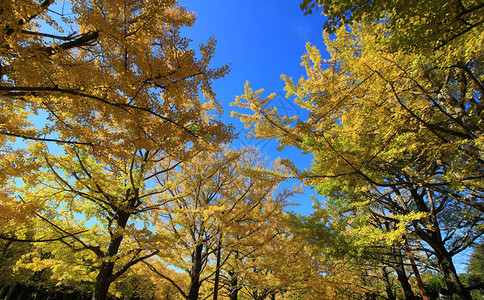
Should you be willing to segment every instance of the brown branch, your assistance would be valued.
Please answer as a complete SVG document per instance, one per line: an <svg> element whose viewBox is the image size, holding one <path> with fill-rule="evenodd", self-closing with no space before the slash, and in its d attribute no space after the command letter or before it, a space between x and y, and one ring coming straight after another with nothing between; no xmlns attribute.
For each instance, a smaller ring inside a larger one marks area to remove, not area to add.
<svg viewBox="0 0 484 300"><path fill-rule="evenodd" d="M93 246L85 244L81 239L63 229L59 226L50 221L49 220L38 213L34 214L38 217L43 221L47 223L51 226L57 231L67 235L71 237L81 244L86 250L90 250L95 253L98 257L104 257L104 254L99 246ZM60 239L61 242L66 243L63 239ZM25 204L25 201L20 197L20 198ZM68 246L72 247L74 246L70 245Z"/></svg>
<svg viewBox="0 0 484 300"><path fill-rule="evenodd" d="M148 180L159 175L170 171L174 169L180 165L181 164L185 162L183 161L179 161L172 166L168 168L158 171L144 178L144 180ZM200 150L192 156L192 158L194 157L202 151Z"/></svg>
<svg viewBox="0 0 484 300"><path fill-rule="evenodd" d="M155 112L148 108L138 106L126 103L117 103L108 101L104 98L97 96L80 92L72 89L59 88L58 86L48 87L32 87L4 86L0 86L0 91L7 91L6 95L11 96L23 96L28 95L39 96L38 92L46 92L63 93L67 94L86 98L98 101L105 104L116 107L128 112L130 108L131 109L143 111L153 115L159 118L180 128L194 137L198 137L194 132L173 120L170 119L160 114Z"/></svg>
<svg viewBox="0 0 484 300"><path fill-rule="evenodd" d="M484 87L483 83L480 82L478 78L476 78L476 77L468 66L462 65L453 65L450 67L455 67L465 71L466 73L479 88L480 92L484 94Z"/></svg>
<svg viewBox="0 0 484 300"><path fill-rule="evenodd" d="M44 158L47 164L51 171L56 177L64 186L68 188L68 192L69 191L74 194L82 197L95 203L100 206L103 210L109 213L109 211L107 207L111 207L114 211L117 208L113 206L113 204L102 200L102 199L95 197L93 197L88 194L78 190L72 187L72 185L59 174L51 163L46 155L44 155ZM77 181L82 183L88 190L91 190L90 187L83 183L77 175L76 173L72 173L72 175Z"/></svg>
<svg viewBox="0 0 484 300"><path fill-rule="evenodd" d="M84 145L90 146L94 146L95 145L89 142L82 142L63 140L51 138L46 138L30 136L14 133L3 130L0 130L0 135L3 135L15 137L24 139L37 141L50 142L54 142L63 144Z"/></svg>
<svg viewBox="0 0 484 300"><path fill-rule="evenodd" d="M441 44L434 48L434 51L436 51L442 48L448 44L448 43L457 38L463 35L469 31L475 28L484 23L483 21L472 24L467 27L467 28L456 34L447 40L443 40L442 39Z"/></svg>
<svg viewBox="0 0 484 300"><path fill-rule="evenodd" d="M97 31L92 31L84 34L74 40L69 41L54 47L50 47L40 48L43 50L50 56L60 51L64 50L68 50L74 48L88 45L94 42L99 36L99 32Z"/></svg>
<svg viewBox="0 0 484 300"><path fill-rule="evenodd" d="M143 261L159 253L159 250L156 250L151 253L143 256L136 259L133 259L131 260L126 264L117 272L111 276L111 282L113 282L119 277L125 273L130 267L140 262L142 262L147 263Z"/></svg>
<svg viewBox="0 0 484 300"><path fill-rule="evenodd" d="M160 272L153 266L147 262L143 261L144 264L153 272L162 278L170 282L180 293L184 298L187 298L188 296L178 284L173 280L169 277L165 275Z"/></svg>
<svg viewBox="0 0 484 300"><path fill-rule="evenodd" d="M88 230L84 230L79 232L74 233L70 233L64 236L56 238L38 239L22 239L14 237L10 237L2 234L0 234L0 239L14 242L18 242L37 243L59 241L69 237L73 237L75 235L81 234L87 232L88 232Z"/></svg>

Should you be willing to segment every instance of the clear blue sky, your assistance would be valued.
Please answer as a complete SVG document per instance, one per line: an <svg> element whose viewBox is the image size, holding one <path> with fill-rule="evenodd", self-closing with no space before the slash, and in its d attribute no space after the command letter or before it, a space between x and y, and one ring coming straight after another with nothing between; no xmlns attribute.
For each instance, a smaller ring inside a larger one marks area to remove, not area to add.
<svg viewBox="0 0 484 300"><path fill-rule="evenodd" d="M250 140L244 137L245 131L242 124L238 119L230 118L230 112L236 108L229 106L236 96L243 94L245 81L249 81L253 90L264 89L266 96L272 93L280 93L273 102L280 110L292 114L304 114L288 99L284 98L284 83L280 78L281 73L298 79L305 74L304 68L300 66L301 56L305 54L305 44L309 42L317 46L322 52L325 48L322 37L322 25L324 21L323 17L317 13L306 17L299 7L300 0L267 0L261 1L247 0L243 1L237 0L226 1L216 0L185 0L180 2L197 15L197 21L194 26L183 31L184 35L193 40L193 46L204 42L213 36L217 41L216 52L213 61L213 68L231 63L231 72L224 78L217 80L213 86L219 100L224 108L223 122L234 124L239 135L238 140L234 142L234 146L253 145L258 146L262 152L272 160L278 157L287 157L293 159L298 167L309 167L311 162L311 156L302 156L298 149L287 149L281 153L276 151L277 144L273 142ZM310 213L311 201L307 193L294 200L302 206L291 208L299 212Z"/></svg>

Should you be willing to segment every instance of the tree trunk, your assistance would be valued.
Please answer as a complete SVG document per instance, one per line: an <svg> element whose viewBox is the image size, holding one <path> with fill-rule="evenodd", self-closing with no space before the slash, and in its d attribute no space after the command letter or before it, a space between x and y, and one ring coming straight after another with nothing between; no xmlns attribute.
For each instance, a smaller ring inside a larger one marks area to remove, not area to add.
<svg viewBox="0 0 484 300"><path fill-rule="evenodd" d="M230 285L229 289L230 287L229 299L232 300L238 300L238 292L240 288L238 286L238 281L237 274L234 272L233 271L229 271L230 281L229 285Z"/></svg>
<svg viewBox="0 0 484 300"><path fill-rule="evenodd" d="M218 298L219 283L220 277L221 256L221 241L219 241L216 255L216 267L214 283L213 300L217 300Z"/></svg>
<svg viewBox="0 0 484 300"><path fill-rule="evenodd" d="M30 299L29 288L26 286L21 286L20 292L19 293L17 297L17 300L25 300L26 298L25 296L27 291L27 295Z"/></svg>
<svg viewBox="0 0 484 300"><path fill-rule="evenodd" d="M425 286L424 286L417 266L412 252L405 237L404 238L404 246L410 261L410 263L416 279L418 287L421 292L421 296L423 300L429 300Z"/></svg>
<svg viewBox="0 0 484 300"><path fill-rule="evenodd" d="M3 299L3 295L7 289L9 287L5 286L1 286L0 289L0 298Z"/></svg>
<svg viewBox="0 0 484 300"><path fill-rule="evenodd" d="M418 211L432 214L429 218L425 218L420 221L424 226L425 229L419 229L414 232L433 249L439 266L440 272L443 277L450 295L455 300L472 300L469 292L464 288L457 275L452 259L452 257L445 247L445 243L442 239L440 228L435 215L433 215L433 209L429 209L424 200L424 194L419 192L415 189L410 191L418 209Z"/></svg>
<svg viewBox="0 0 484 300"><path fill-rule="evenodd" d="M444 280L447 286L449 293L454 300L473 300L469 293L464 287L460 281L458 277L451 257L448 253L443 253L445 254L437 256L438 263L443 274Z"/></svg>
<svg viewBox="0 0 484 300"><path fill-rule="evenodd" d="M96 278L95 288L93 293L92 300L106 300L110 286L114 280L113 276L113 272L115 263L111 258L115 257L119 250L122 241L124 237L123 235L118 233L112 236L105 259L102 263L98 274ZM125 228L131 214L123 211L118 211L117 215L117 228Z"/></svg>
<svg viewBox="0 0 484 300"><path fill-rule="evenodd" d="M104 300L107 298L108 292L110 285L112 282L111 277L113 273L114 266L114 262L103 262L101 265L100 270L96 278L96 282L92 300Z"/></svg>
<svg viewBox="0 0 484 300"><path fill-rule="evenodd" d="M11 287L10 285L10 288L5 298L5 300L10 300L13 293L16 287L16 285L12 285Z"/></svg>
<svg viewBox="0 0 484 300"><path fill-rule="evenodd" d="M200 285L201 287L200 278L202 266L202 258L203 244L201 244L196 246L192 254L192 266L190 274L190 286L188 295L187 300L198 300Z"/></svg>
<svg viewBox="0 0 484 300"><path fill-rule="evenodd" d="M399 282L401 287L404 292L405 299L408 300L414 300L416 299L411 286L408 280L404 266L404 264L401 253L400 249L394 251L395 255L394 256L396 264L394 267L394 269L397 274L397 279Z"/></svg>
<svg viewBox="0 0 484 300"><path fill-rule="evenodd" d="M387 273L386 267L382 267L381 272L382 270L382 276L385 286L387 297L388 300L396 300L395 296L392 289L388 276L388 271Z"/></svg>

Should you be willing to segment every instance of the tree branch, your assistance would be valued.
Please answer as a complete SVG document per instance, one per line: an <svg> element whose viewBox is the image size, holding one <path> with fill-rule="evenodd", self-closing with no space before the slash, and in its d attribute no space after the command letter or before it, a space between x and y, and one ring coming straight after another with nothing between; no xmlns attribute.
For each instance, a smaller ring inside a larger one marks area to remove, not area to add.
<svg viewBox="0 0 484 300"><path fill-rule="evenodd" d="M170 282L180 293L184 298L187 298L188 296L178 284L169 277L165 275L160 272L153 266L147 262L145 261L142 262L149 268L149 269L162 278Z"/></svg>

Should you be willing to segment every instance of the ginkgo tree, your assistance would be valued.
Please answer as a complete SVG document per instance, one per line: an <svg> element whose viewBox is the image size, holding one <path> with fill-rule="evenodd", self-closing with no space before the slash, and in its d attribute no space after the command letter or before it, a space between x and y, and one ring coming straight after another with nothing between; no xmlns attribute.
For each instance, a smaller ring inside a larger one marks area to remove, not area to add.
<svg viewBox="0 0 484 300"><path fill-rule="evenodd" d="M239 294L242 299L248 298L261 300L266 299L330 299L345 298L348 294L343 295L340 291L343 287L351 284L353 290L358 290L354 280L358 273L342 260L330 258L323 253L320 248L316 247L300 236L295 236L284 221L278 225L278 230L265 245L256 247L240 247L235 257L228 261L229 270L236 272L237 285L234 285L234 275L227 278L231 284L231 292L238 286L237 293L229 293L229 299L234 300Z"/></svg>
<svg viewBox="0 0 484 300"><path fill-rule="evenodd" d="M446 52L455 50L469 42L469 37L480 35L481 37L474 40L476 46L482 42L482 30L484 26L484 6L480 0L456 0L452 1L442 0L434 0L410 2L403 0L377 0L373 1L361 0L344 0L340 1L328 0L303 0L300 7L307 15L319 10L327 17L323 27L327 32L335 32L339 27L360 22L368 23L384 21L392 34L386 37L390 37L388 41L391 48L414 52L432 52L438 49L442 49Z"/></svg>
<svg viewBox="0 0 484 300"><path fill-rule="evenodd" d="M314 201L314 213L307 215L295 215L291 217L291 228L295 235L300 237L317 250L328 266L340 265L339 273L348 273L340 277L332 275L340 281L334 280L333 288L336 294L344 298L354 298L358 295L378 295L392 299L399 296L395 289L393 274L395 274L406 299L415 299L405 268L409 265L399 243L399 233L388 220L380 220L370 213L368 207L355 207L351 209L344 201L334 201L330 199L326 201ZM318 258L318 253L312 255ZM332 268L327 269L333 273Z"/></svg>
<svg viewBox="0 0 484 300"><path fill-rule="evenodd" d="M287 170L278 163L268 166L267 160L262 158L258 152L252 149L225 149L214 153L202 152L192 160L182 163L176 171L163 173L158 178L167 189L165 199L169 199L165 209L156 211L152 223L157 225L154 231L165 237L172 237L169 251L162 251L145 262L146 269L153 272L154 281L161 286L172 285L183 299L218 298L238 299L242 298L263 299L276 296L283 299L316 299L333 296L338 284L348 283L350 274L343 262L334 263L328 260L301 238L293 236L286 222L287 214L284 209L288 204L288 198L299 192L298 188L279 191L278 187L287 175Z"/></svg>
<svg viewBox="0 0 484 300"><path fill-rule="evenodd" d="M192 25L195 20L194 15L173 1L73 1L71 5L63 1L22 1L2 1L0 15L3 24L0 32L1 82L0 86L1 116L0 130L2 151L14 151L11 147L15 137L27 140L83 145L93 153L114 153L132 145L146 150L164 148L173 155L182 155L188 142L198 145L207 142L215 144L228 140L231 135L231 129L215 120L209 113L221 109L210 86L212 81L225 75L229 67L210 69L209 64L214 52L215 40L209 40L207 44L200 46L200 59L195 58L196 52L189 47L189 40L180 36L180 27ZM22 160L9 153L10 165L1 165L9 174L22 166Z"/></svg>
<svg viewBox="0 0 484 300"><path fill-rule="evenodd" d="M49 244L39 243L38 248L43 250L28 253L19 265L38 271L48 268L61 284L72 286L77 282L94 282L94 299L104 299L108 292L110 285L123 275L131 266L164 250L169 240L152 234L146 219L152 210L161 208L167 202L158 196L163 192L163 187L150 187L149 177L159 171L163 171L172 167L161 163L159 153L140 150L134 151L131 160L113 160L112 156L106 159L90 157L84 149L73 146L64 147L65 154L56 156L48 153L43 148L36 153L45 160L45 170L37 172L37 183L22 187L16 192L24 203L35 203L41 207L27 228L36 237L36 241L50 240ZM21 232L15 232L15 238L19 241L25 240ZM37 254L41 252L50 254L48 260Z"/></svg>
<svg viewBox="0 0 484 300"><path fill-rule="evenodd" d="M253 149L232 150L225 149L214 153L205 152L180 165L178 170L161 174L157 178L167 189L164 199L171 199L164 210L158 210L153 222L156 226L155 231L164 236L172 237L171 251L161 252L156 256L167 266L173 266L178 270L182 270L187 274L188 282L181 285L176 279L179 275L169 270L158 267L155 260L147 265L157 275L173 284L179 291L181 296L186 299L196 299L213 295L217 297L220 290L230 290L230 286L223 286L221 276L225 276L228 269L235 275L239 270L228 262L238 254L242 255L243 249L264 247L276 233L277 224L282 221L281 216L289 198L300 190L296 188L276 193L277 188L284 179L284 169L276 164L271 168L265 166L267 162Z"/></svg>
<svg viewBox="0 0 484 300"><path fill-rule="evenodd" d="M166 139L167 134L175 133L187 140L195 140L195 136L223 135L225 127L214 120L203 120L203 112L217 107L210 85L211 81L227 74L227 66L217 69L209 69L209 63L214 51L214 40L200 46L201 58L195 59L195 51L189 48L189 40L182 38L179 32L181 26L190 26L195 20L194 16L174 1L73 1L71 11L64 11L64 1L26 1L7 1L2 3L2 43L0 47L2 62L2 83L0 87L2 99L2 136L21 137L32 140L54 141L87 145L95 147L109 147L113 142L136 143L147 149ZM32 127L32 116L38 114L45 124L37 121ZM203 104L198 97L202 92L207 101Z"/></svg>
<svg viewBox="0 0 484 300"><path fill-rule="evenodd" d="M158 174L172 169L179 163L232 138L232 129L217 120L220 107L211 88L212 81L226 75L228 66L212 69L209 65L214 53L215 40L209 40L206 45L200 45L200 55L189 46L190 41L180 36L180 27L192 25L196 17L175 1L71 1L16 1L3 1L0 5L1 28L0 33L0 112L1 182L9 184L1 185L0 229L2 238L17 241L27 241L26 232L35 235L36 242L51 241L37 246L52 253L52 259L44 260L31 255L24 263L34 269L51 268L61 282L81 280L95 282L93 299L105 299L110 286L132 265L163 250L163 238L154 239L148 229L147 216L153 209L158 209L166 202L157 196L166 188L151 182Z"/></svg>
<svg viewBox="0 0 484 300"><path fill-rule="evenodd" d="M301 173L294 169L295 174L306 180L307 184L314 185L323 195L340 202L343 209L377 205L382 217L399 224L397 235L411 234L424 241L435 258L449 290L455 299L470 299L457 274L451 257L471 245L483 233L482 142L482 97L483 93L482 68L482 53L467 51L476 41L470 37L469 47L450 54L443 66L441 58L402 51L388 51L381 37L391 35L384 23L352 26L349 32L343 27L336 32L336 39L330 40L326 34L326 42L331 58L324 61L316 47L308 45L302 64L305 68L307 76L296 82L285 76L287 96L295 96L295 103L309 111L309 119L302 120L296 116L282 116L274 108L266 107L273 96L261 99L261 91L256 92L246 86L246 94L236 100L235 105L253 110L251 114L233 113L252 128L251 135L260 138L277 138L281 147L296 146L315 157L311 171Z"/></svg>

